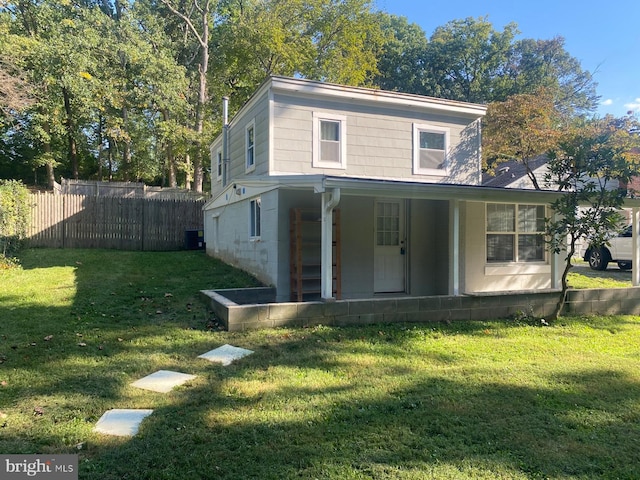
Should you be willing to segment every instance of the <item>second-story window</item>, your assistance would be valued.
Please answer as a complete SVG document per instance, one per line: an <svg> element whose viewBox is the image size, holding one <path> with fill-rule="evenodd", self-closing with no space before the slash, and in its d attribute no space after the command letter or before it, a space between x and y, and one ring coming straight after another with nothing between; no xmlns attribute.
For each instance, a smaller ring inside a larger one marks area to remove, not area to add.
<svg viewBox="0 0 640 480"><path fill-rule="evenodd" d="M346 117L328 113L318 112L314 112L313 117L313 167L320 168L329 168L342 169L346 168Z"/></svg>
<svg viewBox="0 0 640 480"><path fill-rule="evenodd" d="M223 172L223 164L222 151L223 150L219 149L216 152L216 157L215 155L216 163L216 178L217 182L222 180Z"/></svg>
<svg viewBox="0 0 640 480"><path fill-rule="evenodd" d="M245 132L245 156L246 158L245 169L247 172L251 171L255 169L255 124L253 120L252 122L247 125Z"/></svg>
<svg viewBox="0 0 640 480"><path fill-rule="evenodd" d="M435 126L414 124L413 131L414 140L413 153L413 170L414 174L439 175L447 174L447 157L449 142L449 129Z"/></svg>
<svg viewBox="0 0 640 480"><path fill-rule="evenodd" d="M340 162L340 122L331 120L320 120L320 160L323 162Z"/></svg>

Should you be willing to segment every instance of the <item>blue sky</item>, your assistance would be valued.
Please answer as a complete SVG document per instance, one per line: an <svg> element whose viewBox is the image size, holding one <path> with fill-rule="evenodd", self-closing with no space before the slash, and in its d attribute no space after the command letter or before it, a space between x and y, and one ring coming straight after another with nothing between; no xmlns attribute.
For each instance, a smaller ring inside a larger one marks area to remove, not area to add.
<svg viewBox="0 0 640 480"><path fill-rule="evenodd" d="M521 38L548 39L558 36L565 37L565 49L581 62L582 68L593 73L598 86L596 91L601 97L598 115L612 114L619 117L631 110L640 116L640 0L449 0L434 1L424 0L376 0L377 8L395 15L408 17L409 22L419 24L429 38L435 29L454 19L487 16L496 30L501 31L508 22L516 22Z"/></svg>

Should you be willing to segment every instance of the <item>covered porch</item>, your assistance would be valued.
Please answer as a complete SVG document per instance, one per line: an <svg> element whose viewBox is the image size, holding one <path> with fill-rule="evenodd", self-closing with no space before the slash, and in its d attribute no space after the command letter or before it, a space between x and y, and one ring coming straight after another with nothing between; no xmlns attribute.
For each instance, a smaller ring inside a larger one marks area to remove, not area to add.
<svg viewBox="0 0 640 480"><path fill-rule="evenodd" d="M442 295L452 296L497 291L550 291L559 289L563 260L561 255L547 255L537 264L486 265L485 205L490 202L547 205L559 195L555 192L497 189L481 187L321 176L314 180L306 177L304 184L296 183L291 179L279 179L284 186L278 189L278 203L281 237L290 231L289 211L299 208L311 210L318 221L318 255L321 273L318 277L318 295L304 300L360 299L408 296L412 297ZM290 261L280 271L276 285L279 301L289 301L295 298L282 293L292 291L292 277L289 273ZM291 258L291 241L280 243L279 258ZM339 209L340 237L336 239L335 214ZM336 267L339 263L340 291L336 291Z"/></svg>

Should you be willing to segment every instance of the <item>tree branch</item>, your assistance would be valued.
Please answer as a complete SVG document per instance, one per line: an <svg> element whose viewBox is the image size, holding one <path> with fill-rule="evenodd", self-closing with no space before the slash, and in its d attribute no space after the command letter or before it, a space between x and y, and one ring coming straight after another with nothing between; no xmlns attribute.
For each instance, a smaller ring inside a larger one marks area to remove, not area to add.
<svg viewBox="0 0 640 480"><path fill-rule="evenodd" d="M182 19L189 28L193 33L201 46L205 47L206 45L200 34L195 27L191 21L186 15L174 8L168 0L160 0L172 13ZM196 2L196 7L200 12L204 11L199 7ZM208 0L205 9L208 11L209 7L209 2Z"/></svg>

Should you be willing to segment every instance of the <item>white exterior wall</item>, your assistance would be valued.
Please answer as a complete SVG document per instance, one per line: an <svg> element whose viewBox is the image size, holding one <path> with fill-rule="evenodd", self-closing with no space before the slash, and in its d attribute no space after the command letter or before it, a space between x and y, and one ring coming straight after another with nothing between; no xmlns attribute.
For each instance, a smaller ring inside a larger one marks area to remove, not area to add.
<svg viewBox="0 0 640 480"><path fill-rule="evenodd" d="M464 225L465 235L463 245L465 270L462 288L465 293L551 289L551 268L548 257L545 264L536 263L488 264L486 260L486 207L484 202L461 202L461 221Z"/></svg>
<svg viewBox="0 0 640 480"><path fill-rule="evenodd" d="M261 194L261 239L251 239L249 235L250 221L250 201L257 197L248 195L240 201L233 202L219 208L204 211L206 247L207 253L221 259L227 263L242 269L257 277L261 282L267 285L275 285L277 280L279 264L278 249L278 196L276 190Z"/></svg>
<svg viewBox="0 0 640 480"><path fill-rule="evenodd" d="M398 107L388 107L336 102L322 99L275 94L273 104L273 147L272 174L319 174L380 179L387 179L436 183L450 183L476 185L480 183L480 146L479 121L472 121L463 117L446 116L440 113L430 113L413 109L402 110ZM312 164L312 128L314 111L346 116L347 169L314 168ZM413 174L413 123L449 129L448 176Z"/></svg>
<svg viewBox="0 0 640 480"><path fill-rule="evenodd" d="M294 87L275 88L266 83L232 120L229 127L227 187L217 180L217 151L222 149L222 135L211 145L212 199L204 212L207 252L254 275L265 284L276 286L278 301L289 300L289 208L320 205L320 195L310 190L271 190L261 195L261 239L249 239L249 202L259 192L271 188L252 181L271 176L294 175L322 175L432 183L479 185L481 180L480 167L480 119L482 108L387 93L383 95L363 89L325 87L314 82L312 91L305 90L307 82ZM412 295L446 294L448 285L448 202L408 200L408 293ZM342 286L345 299L373 296L374 260L374 196L344 196L338 206L342 215ZM346 119L346 169L313 168L313 137L314 113L336 115ZM448 129L447 175L413 174L414 125ZM255 126L255 170L245 172L245 127L252 122ZM237 195L229 188L236 184L249 192Z"/></svg>
<svg viewBox="0 0 640 480"><path fill-rule="evenodd" d="M252 104L250 108L231 121L229 128L229 150L228 183L232 183L236 180L260 176L269 174L269 108L268 93L265 93ZM245 133L247 125L254 121L255 131L255 170L246 173L245 140ZM217 168L215 155L218 149L222 150L222 134L215 141L211 146L212 197L216 197L223 189L222 181L216 181L215 174Z"/></svg>

